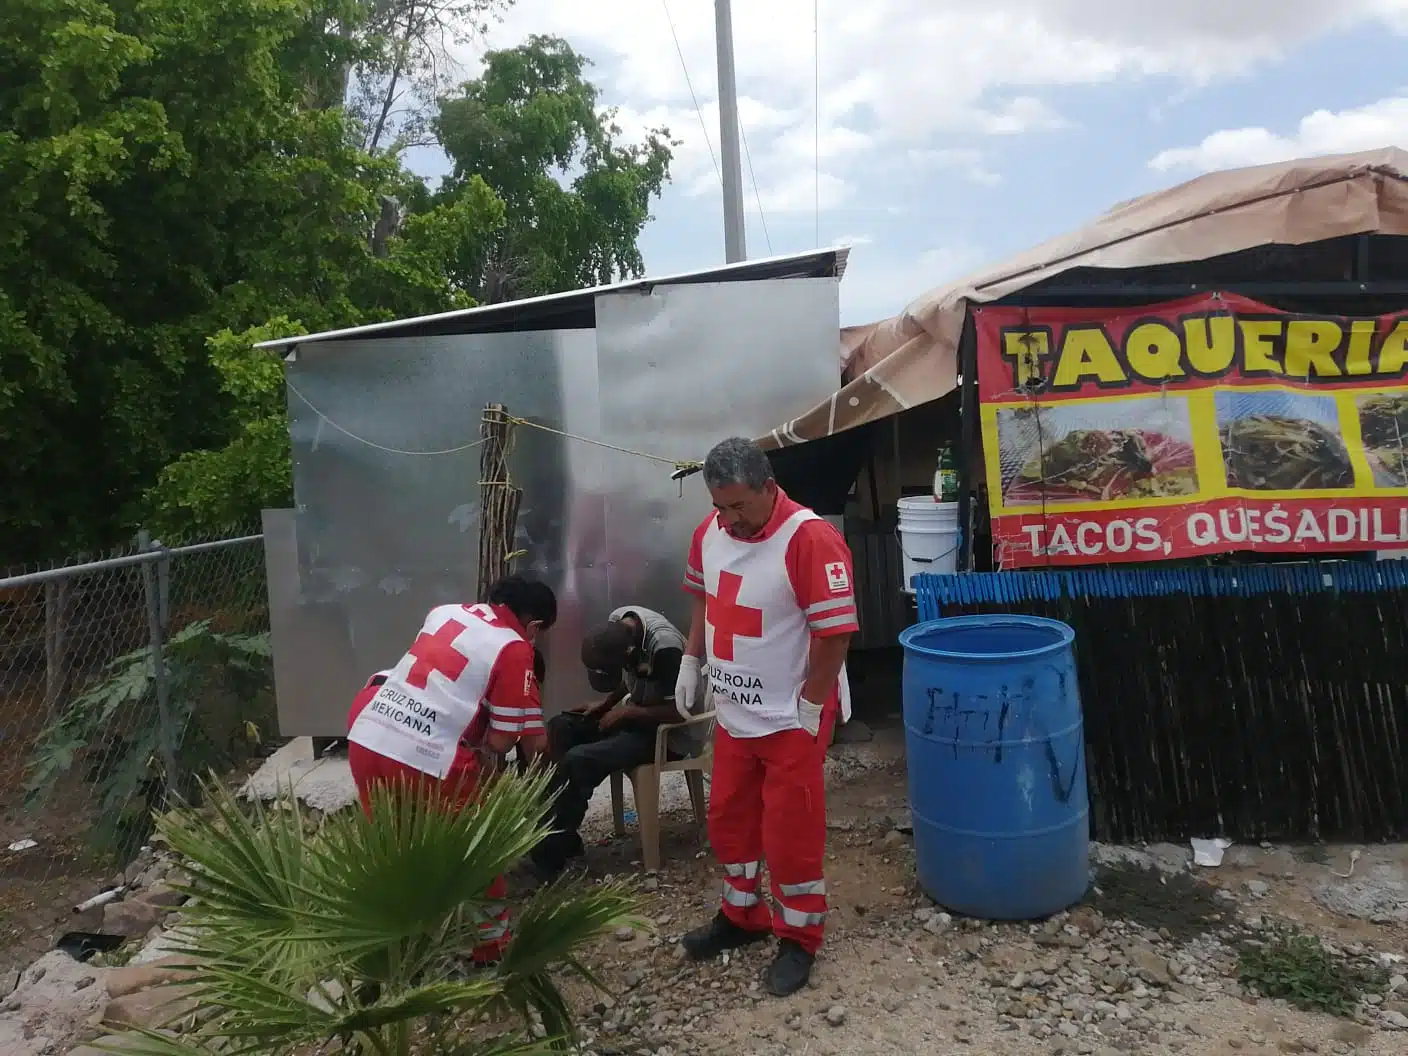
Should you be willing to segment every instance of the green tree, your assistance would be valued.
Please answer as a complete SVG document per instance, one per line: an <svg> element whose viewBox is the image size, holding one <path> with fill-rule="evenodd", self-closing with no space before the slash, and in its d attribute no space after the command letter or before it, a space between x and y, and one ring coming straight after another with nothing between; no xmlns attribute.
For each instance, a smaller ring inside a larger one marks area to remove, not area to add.
<svg viewBox="0 0 1408 1056"><path fill-rule="evenodd" d="M439 195L440 201L453 200L476 178L482 178L504 202L506 221L481 240L466 242L466 251L455 261L452 282L478 302L491 303L605 283L644 273L637 240L668 177L673 144L666 128L652 129L641 143L624 143L612 110L599 110L599 91L585 76L589 62L558 37L532 36L521 46L487 53L483 74L441 101L435 132L454 166Z"/></svg>
<svg viewBox="0 0 1408 1056"><path fill-rule="evenodd" d="M474 302L448 284L453 261L466 240L479 240L503 221L503 205L482 180L475 180L460 195L408 218L382 258L368 251L364 235L358 245L345 247L347 268L326 270L321 288L308 283L306 296L279 298L277 291L265 292L261 302L286 314L241 330L223 329L208 340L209 360L217 376L230 423L224 444L184 452L164 468L146 497L145 521L165 538L227 534L257 523L260 509L286 507L292 502L292 466L282 362L255 347L259 342L320 330L468 306Z"/></svg>
<svg viewBox="0 0 1408 1056"><path fill-rule="evenodd" d="M490 21L512 5L514 0L373 0L364 33L373 48L351 71L343 88L348 107L362 131L364 148L372 154L434 143L430 123L437 99L458 80L459 65L452 50L482 39Z"/></svg>
<svg viewBox="0 0 1408 1056"><path fill-rule="evenodd" d="M535 38L522 47L490 54L487 71L445 104L437 120L455 162L455 175L434 195L388 148L415 136L396 94L380 131L354 91L352 110L342 105L350 78L373 82L400 67L413 93L425 94L440 33L471 32L512 0L11 0L0 9L0 326L1 560L31 561L114 545L148 517L165 536L251 523L262 505L287 503L289 471L280 374L252 345L258 337L347 326L589 284L642 270L635 241L668 172L669 146L662 133L625 147L583 76L584 61L560 41ZM566 188L553 176L574 173Z"/></svg>
<svg viewBox="0 0 1408 1056"><path fill-rule="evenodd" d="M258 464L271 465L275 429L252 421L231 388L232 337L280 315L311 328L432 311L468 302L448 279L448 262L463 254L456 237L479 237L502 219L501 205L480 182L454 203L432 205L423 185L392 157L370 158L361 146L361 128L339 107L326 106L349 69L383 54L384 39L367 28L372 9L364 0L10 0L0 11L0 306L0 443L7 454L0 475L0 553L6 561L32 560L111 545L128 534L144 511L143 496L161 470L191 451L243 446ZM205 465L226 472L227 485L208 487L246 518L258 509L259 494L231 503L241 476L268 478L261 468ZM377 222L418 204L431 214L379 232Z"/></svg>
<svg viewBox="0 0 1408 1056"><path fill-rule="evenodd" d="M564 970L592 979L576 957L584 943L607 928L634 923L632 898L620 883L583 887L559 884L542 889L512 913L513 939L495 969L466 974L461 959L475 944L479 925L495 915L484 894L491 880L517 862L545 835L545 779L506 775L490 785L473 807L455 810L418 798L374 793L370 817L357 810L332 816L311 836L292 796L271 810L244 811L231 792L214 780L205 787L209 813L180 812L163 818L160 832L190 873L182 954L197 968L177 979L213 1017L182 1038L147 1031L114 1040L112 1051L132 1056L286 1056L333 1047L379 1056L452 1053L468 1056L543 1053L568 1049L573 1030L572 1014L553 973Z"/></svg>
<svg viewBox="0 0 1408 1056"><path fill-rule="evenodd" d="M384 259L333 240L342 267L328 270L320 287L309 273L293 273L282 283L285 290L319 290L319 296L275 298L267 285L255 287L273 319L241 330L223 330L210 340L210 356L235 422L227 443L184 454L167 467L149 498L151 523L159 532L212 534L254 521L259 509L291 502L291 472L281 365L253 347L258 341L328 328L578 288L644 273L637 239L668 176L672 144L665 129L655 130L640 144L624 144L610 114L597 111L598 90L584 78L587 62L560 39L535 36L522 46L486 54L484 73L442 102L436 129L456 168L435 195L405 183L395 191L411 213ZM349 230L364 231L371 214L363 212ZM396 171L386 155L365 163ZM270 270L287 265L283 260L269 260ZM315 259L302 264L317 272ZM573 176L565 187L558 176Z"/></svg>

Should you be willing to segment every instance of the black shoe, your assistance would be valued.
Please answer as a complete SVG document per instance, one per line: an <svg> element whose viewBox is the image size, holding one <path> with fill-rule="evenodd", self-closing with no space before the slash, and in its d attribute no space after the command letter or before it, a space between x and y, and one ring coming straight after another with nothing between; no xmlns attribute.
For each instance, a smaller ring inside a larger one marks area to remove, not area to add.
<svg viewBox="0 0 1408 1056"><path fill-rule="evenodd" d="M558 833L549 835L529 852L529 859L542 881L550 882L558 878L564 871L571 860L584 856L585 852L583 842L577 833Z"/></svg>
<svg viewBox="0 0 1408 1056"><path fill-rule="evenodd" d="M540 884L550 883L558 878L565 868L567 863L560 855L549 853L540 846L529 852L529 859L535 879Z"/></svg>
<svg viewBox="0 0 1408 1056"><path fill-rule="evenodd" d="M808 983L815 958L793 940L784 939L780 942L778 954L766 972L765 980L768 991L775 996L786 997L798 992Z"/></svg>
<svg viewBox="0 0 1408 1056"><path fill-rule="evenodd" d="M720 911L709 923L686 934L681 941L689 959L700 961L712 959L729 950L737 949L768 938L771 932L767 930L753 931L741 927L730 920Z"/></svg>

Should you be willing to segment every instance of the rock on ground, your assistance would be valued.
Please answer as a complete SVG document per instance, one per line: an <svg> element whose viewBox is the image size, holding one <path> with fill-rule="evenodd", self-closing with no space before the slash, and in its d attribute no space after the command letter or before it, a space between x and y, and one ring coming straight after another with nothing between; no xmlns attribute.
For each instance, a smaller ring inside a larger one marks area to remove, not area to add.
<svg viewBox="0 0 1408 1056"><path fill-rule="evenodd" d="M312 738L303 737L292 740L270 756L246 783L241 791L243 798L267 802L276 799L290 788L294 788L301 803L327 814L351 806L358 799L346 757L313 758Z"/></svg>
<svg viewBox="0 0 1408 1056"><path fill-rule="evenodd" d="M0 1052L7 1056L51 1056L69 1052L85 1032L91 1019L102 1009L108 997L101 971L74 960L65 953L54 951L43 956L22 974L19 986L0 1006Z"/></svg>
<svg viewBox="0 0 1408 1056"><path fill-rule="evenodd" d="M1316 890L1315 897L1320 904L1336 913L1378 923L1408 923L1408 870L1396 865L1383 864L1369 867L1362 875L1349 878L1335 877L1325 881Z"/></svg>
<svg viewBox="0 0 1408 1056"><path fill-rule="evenodd" d="M102 931L106 934L131 938L137 938L145 935L160 924L167 914L167 909L142 902L137 900L110 903L104 907Z"/></svg>

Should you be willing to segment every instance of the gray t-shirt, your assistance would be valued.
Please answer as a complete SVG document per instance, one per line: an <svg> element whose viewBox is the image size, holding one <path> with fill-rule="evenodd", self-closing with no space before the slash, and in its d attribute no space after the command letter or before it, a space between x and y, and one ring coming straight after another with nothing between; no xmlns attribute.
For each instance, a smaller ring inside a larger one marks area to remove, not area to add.
<svg viewBox="0 0 1408 1056"><path fill-rule="evenodd" d="M635 616L642 624L643 636L640 663L633 669L628 667L624 674L624 682L632 702L640 706L653 706L673 701L680 664L686 644L685 635L667 618L658 612L641 606L622 606L610 613L608 620L617 622L628 616ZM671 731L666 744L672 753L685 756L697 754L703 745L705 730L703 726Z"/></svg>

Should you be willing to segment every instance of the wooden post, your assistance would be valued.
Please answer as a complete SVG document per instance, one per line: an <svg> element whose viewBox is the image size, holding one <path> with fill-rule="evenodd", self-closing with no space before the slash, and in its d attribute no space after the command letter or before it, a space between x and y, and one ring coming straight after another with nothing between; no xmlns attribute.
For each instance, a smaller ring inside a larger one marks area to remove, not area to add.
<svg viewBox="0 0 1408 1056"><path fill-rule="evenodd" d="M484 601L490 586L497 580L510 572L512 559L517 556L514 547L517 517L523 491L513 485L509 477L507 457L512 427L504 405L490 404L485 406L481 422L482 446L480 480L481 507L477 596L479 601Z"/></svg>

